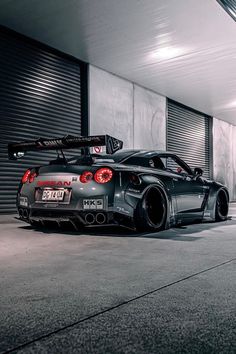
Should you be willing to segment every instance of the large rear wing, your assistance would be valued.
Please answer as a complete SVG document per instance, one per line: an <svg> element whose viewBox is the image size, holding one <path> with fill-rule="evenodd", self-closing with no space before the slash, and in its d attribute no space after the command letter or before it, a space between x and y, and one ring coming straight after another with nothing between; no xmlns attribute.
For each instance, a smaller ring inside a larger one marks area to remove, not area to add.
<svg viewBox="0 0 236 354"><path fill-rule="evenodd" d="M29 151L52 150L59 150L79 148L85 148L99 146L106 146L106 153L111 154L123 148L123 142L120 140L108 135L86 136L82 136L78 137L69 135L62 138L56 138L48 139L40 138L34 141L26 141L18 143L12 143L8 144L8 155L9 159L14 160L18 159L24 156L25 153Z"/></svg>

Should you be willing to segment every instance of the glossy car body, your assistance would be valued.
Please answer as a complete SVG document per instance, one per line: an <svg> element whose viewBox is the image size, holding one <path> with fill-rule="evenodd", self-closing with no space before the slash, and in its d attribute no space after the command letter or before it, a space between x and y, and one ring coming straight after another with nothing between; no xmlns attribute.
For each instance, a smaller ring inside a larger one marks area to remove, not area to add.
<svg viewBox="0 0 236 354"><path fill-rule="evenodd" d="M77 156L73 161L66 162L62 159L53 160L47 165L31 170L32 179L20 184L17 196L17 207L21 219L32 224L39 223L43 226L49 222L55 222L60 225L65 222L70 222L77 229L86 226L106 225L115 224L140 230L158 231L177 225L205 221L219 221L227 219L229 196L227 188L219 183L203 178L200 168L193 171L187 164L172 153L160 151L132 150L122 150L110 155L92 155L92 160L87 164L81 163L81 159ZM97 171L105 168L112 172L112 178L107 183L97 183L94 177ZM53 191L59 191L56 197L60 198L60 190L63 190L63 200L58 200L47 200L47 195L53 197ZM81 182L81 176L89 171L89 181Z"/></svg>

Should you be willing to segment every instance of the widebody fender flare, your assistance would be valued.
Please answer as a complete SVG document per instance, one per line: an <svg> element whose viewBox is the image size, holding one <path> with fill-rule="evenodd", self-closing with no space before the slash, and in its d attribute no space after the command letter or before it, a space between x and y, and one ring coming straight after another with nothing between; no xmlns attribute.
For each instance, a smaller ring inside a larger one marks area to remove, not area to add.
<svg viewBox="0 0 236 354"><path fill-rule="evenodd" d="M154 176L146 175L139 175L139 176L141 180L142 181L140 185L134 187L134 186L127 188L126 192L125 193L125 201L131 206L132 206L134 213L136 209L139 202L144 196L147 191L152 188L158 188L162 193L164 197L166 202L167 212L166 224L166 228L169 228L171 224L173 224L175 219L175 215L174 211L175 209L173 205L173 197L169 191L161 180Z"/></svg>
<svg viewBox="0 0 236 354"><path fill-rule="evenodd" d="M214 183L211 187L209 193L208 199L205 208L203 218L203 220L208 221L215 221L216 219L216 204L217 198L220 192L222 191L226 194L228 201L230 200L229 195L229 193L226 187L218 184L219 183Z"/></svg>

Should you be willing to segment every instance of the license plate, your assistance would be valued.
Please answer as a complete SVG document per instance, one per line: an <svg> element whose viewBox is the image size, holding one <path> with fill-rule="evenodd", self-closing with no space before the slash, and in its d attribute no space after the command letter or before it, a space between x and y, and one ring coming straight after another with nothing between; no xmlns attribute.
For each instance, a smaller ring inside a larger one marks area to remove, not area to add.
<svg viewBox="0 0 236 354"><path fill-rule="evenodd" d="M83 209L85 210L89 210L93 209L97 210L99 209L103 209L104 207L103 199L83 199Z"/></svg>
<svg viewBox="0 0 236 354"><path fill-rule="evenodd" d="M64 190L45 190L43 191L42 200L45 201L63 201L64 195Z"/></svg>

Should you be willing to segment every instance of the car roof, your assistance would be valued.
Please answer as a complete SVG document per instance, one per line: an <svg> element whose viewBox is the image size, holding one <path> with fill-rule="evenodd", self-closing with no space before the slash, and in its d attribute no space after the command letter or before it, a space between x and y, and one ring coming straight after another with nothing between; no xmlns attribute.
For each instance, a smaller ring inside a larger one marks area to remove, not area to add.
<svg viewBox="0 0 236 354"><path fill-rule="evenodd" d="M121 159L130 157L134 155L137 157L152 157L152 156L165 154L172 155L176 155L172 152L163 150L153 150L129 149L125 149L115 153L116 154L112 155L117 157L120 156L121 158Z"/></svg>
<svg viewBox="0 0 236 354"><path fill-rule="evenodd" d="M154 156L165 154L170 155L175 155L174 153L163 150L153 150L135 149L123 149L111 155L101 155L96 157L99 159L114 160L115 162L120 163L128 159L133 156L137 157L146 158L151 158Z"/></svg>

